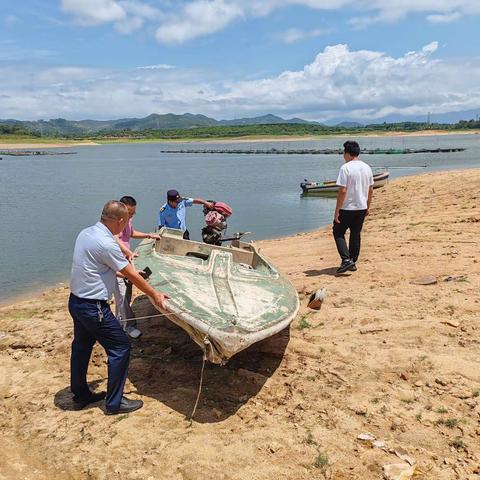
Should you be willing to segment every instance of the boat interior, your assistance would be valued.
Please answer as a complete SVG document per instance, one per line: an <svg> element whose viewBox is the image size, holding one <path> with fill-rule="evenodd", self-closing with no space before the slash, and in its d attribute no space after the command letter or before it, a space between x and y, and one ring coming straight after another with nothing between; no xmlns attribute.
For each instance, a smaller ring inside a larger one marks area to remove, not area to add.
<svg viewBox="0 0 480 480"><path fill-rule="evenodd" d="M182 231L168 228L162 228L159 233L161 239L156 241L155 250L158 254L162 254L200 258L201 260L208 261L212 251L221 251L231 253L233 258L233 262L238 264L247 265L253 269L257 269L263 267L269 268L268 264L251 243L242 242L238 240L233 240L230 246L219 246L183 239Z"/></svg>

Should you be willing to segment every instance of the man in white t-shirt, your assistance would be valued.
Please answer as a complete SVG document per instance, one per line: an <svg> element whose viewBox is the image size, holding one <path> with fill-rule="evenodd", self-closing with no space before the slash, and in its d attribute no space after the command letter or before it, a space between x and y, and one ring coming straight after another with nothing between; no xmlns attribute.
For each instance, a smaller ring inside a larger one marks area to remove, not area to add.
<svg viewBox="0 0 480 480"><path fill-rule="evenodd" d="M346 141L344 145L344 159L346 163L341 168L336 183L339 187L333 225L333 233L337 248L342 261L337 273L357 270L356 263L360 253L361 235L364 219L368 214L373 194L373 174L370 166L359 159L360 149L359 144L355 141ZM350 235L348 248L344 235L349 228Z"/></svg>

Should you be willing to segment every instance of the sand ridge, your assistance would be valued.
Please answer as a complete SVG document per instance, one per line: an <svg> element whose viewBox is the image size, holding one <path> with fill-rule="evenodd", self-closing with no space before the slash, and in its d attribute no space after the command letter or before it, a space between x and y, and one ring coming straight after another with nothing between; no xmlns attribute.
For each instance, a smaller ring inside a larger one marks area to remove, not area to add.
<svg viewBox="0 0 480 480"><path fill-rule="evenodd" d="M362 251L357 272L339 277L332 275L339 261L329 228L260 243L263 252L288 275L301 295L302 307L291 328L234 357L226 367L206 365L204 387L192 427L187 420L196 398L202 355L186 334L168 321L152 320L141 325L145 335L134 344L126 394L144 400L145 408L128 416L106 417L97 405L80 412L73 411L68 385L71 324L66 307L68 291L64 285L29 300L0 308L0 450L3 456L0 479L194 479L203 478L234 480L380 479L383 465L402 462L397 454L407 453L415 462L417 479L476 479L480 473L480 343L478 237L480 222L480 169L435 173L399 179L376 191L372 211L365 224ZM103 350L95 348L89 376L97 389L105 388L106 368ZM322 286L328 291L321 311L308 311L306 304L309 293ZM438 279L434 285L413 285L410 281L428 274ZM367 431L386 445L372 449L372 442L356 438ZM140 296L135 305L139 314L150 308Z"/></svg>

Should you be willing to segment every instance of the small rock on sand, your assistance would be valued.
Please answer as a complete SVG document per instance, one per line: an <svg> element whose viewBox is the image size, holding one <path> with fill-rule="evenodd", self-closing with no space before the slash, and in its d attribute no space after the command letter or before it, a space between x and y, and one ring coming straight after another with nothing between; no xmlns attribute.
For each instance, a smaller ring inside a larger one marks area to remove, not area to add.
<svg viewBox="0 0 480 480"><path fill-rule="evenodd" d="M443 323L447 325L451 326L455 328L458 328L460 326L460 322L457 320L453 319L449 319L442 322Z"/></svg>
<svg viewBox="0 0 480 480"><path fill-rule="evenodd" d="M431 275L425 275L427 276L418 277L410 281L410 284L415 285L432 285L437 283L437 279L435 276Z"/></svg>
<svg viewBox="0 0 480 480"><path fill-rule="evenodd" d="M358 434L357 439L364 441L375 441L376 439L376 438L373 434L367 432L367 433Z"/></svg>
<svg viewBox="0 0 480 480"><path fill-rule="evenodd" d="M396 449L395 451L394 449L395 456L396 455L402 460L413 466L415 463L415 462L406 452L401 449Z"/></svg>
<svg viewBox="0 0 480 480"><path fill-rule="evenodd" d="M445 282L457 281L466 281L466 279L467 279L465 275L459 275L455 276L449 276L445 278L444 279Z"/></svg>
<svg viewBox="0 0 480 480"><path fill-rule="evenodd" d="M366 407L361 405L358 405L353 408L354 413L362 416L367 415L368 411Z"/></svg>
<svg viewBox="0 0 480 480"><path fill-rule="evenodd" d="M409 480L414 475L415 467L410 465L406 463L401 463L399 464L394 464L384 465L383 470L383 475L385 480Z"/></svg>
<svg viewBox="0 0 480 480"><path fill-rule="evenodd" d="M385 331L389 331L388 330L387 328L379 327L370 327L366 328L362 328L359 330L360 334L373 334Z"/></svg>

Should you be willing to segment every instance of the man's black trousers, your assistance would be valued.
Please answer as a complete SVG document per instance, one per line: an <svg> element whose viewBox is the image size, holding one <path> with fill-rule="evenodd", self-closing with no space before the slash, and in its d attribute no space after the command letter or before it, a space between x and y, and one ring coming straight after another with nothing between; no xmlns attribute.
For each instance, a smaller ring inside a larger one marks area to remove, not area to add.
<svg viewBox="0 0 480 480"><path fill-rule="evenodd" d="M366 214L367 210L339 210L339 217L340 223L333 222L333 234L338 252L342 260L342 262L350 259L356 262L359 256L361 243L361 232ZM345 234L347 230L350 230L350 235L348 248L345 238Z"/></svg>
<svg viewBox="0 0 480 480"><path fill-rule="evenodd" d="M73 319L74 329L74 336L72 344L71 363L71 390L75 398L81 399L89 397L90 393L86 378L88 366L93 346L97 340L105 350L108 356L108 379L105 403L107 410L115 411L119 409L127 376L130 351L130 342L119 322L112 312L106 301L83 299L70 294L68 309Z"/></svg>

